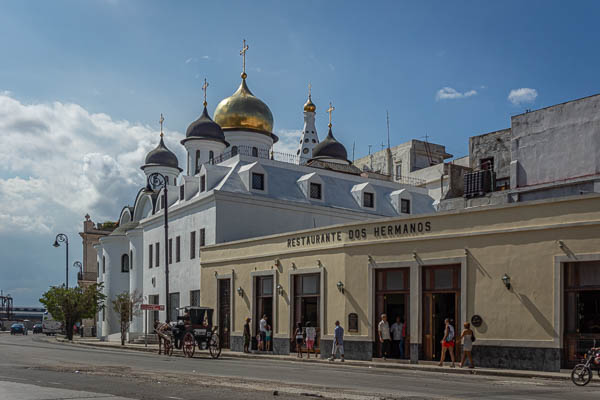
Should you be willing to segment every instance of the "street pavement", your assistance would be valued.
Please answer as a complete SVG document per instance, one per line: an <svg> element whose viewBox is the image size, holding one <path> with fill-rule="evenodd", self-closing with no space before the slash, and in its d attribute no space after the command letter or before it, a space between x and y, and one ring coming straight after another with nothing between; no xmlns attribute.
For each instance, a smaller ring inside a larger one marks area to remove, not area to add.
<svg viewBox="0 0 600 400"><path fill-rule="evenodd" d="M391 370L346 365L342 364L304 363L266 359L244 359L224 356L215 361L206 354L201 354L192 359L162 356L151 353L59 343L40 335L14 336L3 334L0 338L0 400L9 399L41 400L52 399L174 399L265 399L269 398L296 399L314 397L359 399L376 398L420 399L596 399L600 390L600 379L596 376L590 385L582 388L574 386L570 381L465 375L411 370ZM15 391L23 394L14 397Z"/></svg>

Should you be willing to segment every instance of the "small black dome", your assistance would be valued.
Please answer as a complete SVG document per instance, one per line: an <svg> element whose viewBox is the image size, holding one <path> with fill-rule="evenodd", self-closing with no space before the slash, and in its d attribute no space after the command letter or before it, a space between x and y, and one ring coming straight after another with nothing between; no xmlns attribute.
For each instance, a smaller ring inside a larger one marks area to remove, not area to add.
<svg viewBox="0 0 600 400"><path fill-rule="evenodd" d="M186 138L182 140L182 144L189 139L207 139L221 142L227 145L223 131L219 125L210 118L210 117L205 106L202 114L198 119L190 124L186 132Z"/></svg>
<svg viewBox="0 0 600 400"><path fill-rule="evenodd" d="M327 137L322 141L314 147L312 154L312 159L328 159L326 158L348 161L347 156L347 152L344 146L333 137L332 131L330 126Z"/></svg>
<svg viewBox="0 0 600 400"><path fill-rule="evenodd" d="M157 147L148 153L145 159L145 164L142 168L149 166L159 165L160 166L165 166L179 169L181 171L178 165L178 160L176 155L168 149L165 145L162 136Z"/></svg>

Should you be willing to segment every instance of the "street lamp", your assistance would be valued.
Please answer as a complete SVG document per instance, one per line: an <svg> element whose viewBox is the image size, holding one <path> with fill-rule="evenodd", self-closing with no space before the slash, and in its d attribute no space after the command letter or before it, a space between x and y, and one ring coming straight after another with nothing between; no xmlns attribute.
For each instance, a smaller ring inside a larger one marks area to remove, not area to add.
<svg viewBox="0 0 600 400"><path fill-rule="evenodd" d="M157 189L164 189L164 199L162 203L164 208L164 230L165 242L164 246L165 262L165 279L166 297L165 301L166 313L166 322L169 323L170 321L169 315L170 311L169 304L169 259L168 254L169 250L168 243L168 177L158 172L154 172L147 177L147 181L146 192L151 192Z"/></svg>
<svg viewBox="0 0 600 400"><path fill-rule="evenodd" d="M57 249L60 245L60 243L65 243L66 245L66 278L65 285L67 289L68 287L68 275L69 277L68 270L69 257L68 253L69 243L67 235L62 233L58 233L56 237L53 246Z"/></svg>
<svg viewBox="0 0 600 400"><path fill-rule="evenodd" d="M79 280L83 280L82 267L82 263L80 261L76 261L73 263L73 267L78 268L79 268L79 273L78 278Z"/></svg>

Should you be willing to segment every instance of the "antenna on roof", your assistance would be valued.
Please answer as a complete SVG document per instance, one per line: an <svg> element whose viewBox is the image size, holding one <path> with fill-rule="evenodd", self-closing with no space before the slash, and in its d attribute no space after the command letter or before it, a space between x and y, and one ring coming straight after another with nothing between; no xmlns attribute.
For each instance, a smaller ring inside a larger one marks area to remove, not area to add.
<svg viewBox="0 0 600 400"><path fill-rule="evenodd" d="M368 146L369 152L369 156L371 153L371 149L372 145L369 144Z"/></svg>
<svg viewBox="0 0 600 400"><path fill-rule="evenodd" d="M352 155L352 161L354 164L355 156L355 141L353 142Z"/></svg>
<svg viewBox="0 0 600 400"><path fill-rule="evenodd" d="M428 139L429 137L427 133L425 133L425 137L421 137L425 139L424 144L425 144L425 148L429 163L430 166L435 165L433 162L431 151Z"/></svg>
<svg viewBox="0 0 600 400"><path fill-rule="evenodd" d="M389 150L390 148L390 132L389 117L389 113L386 109L387 128L387 144Z"/></svg>

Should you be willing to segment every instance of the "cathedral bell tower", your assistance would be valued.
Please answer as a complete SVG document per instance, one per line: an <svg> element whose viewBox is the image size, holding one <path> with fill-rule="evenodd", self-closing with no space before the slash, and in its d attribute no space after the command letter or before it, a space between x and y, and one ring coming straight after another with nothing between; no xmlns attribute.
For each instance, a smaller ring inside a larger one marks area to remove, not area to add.
<svg viewBox="0 0 600 400"><path fill-rule="evenodd" d="M297 152L298 160L298 164L304 164L313 157L313 149L319 142L317 131L315 124L315 117L316 107L311 98L311 85L309 85L308 99L304 106L304 126L300 141L299 148Z"/></svg>

